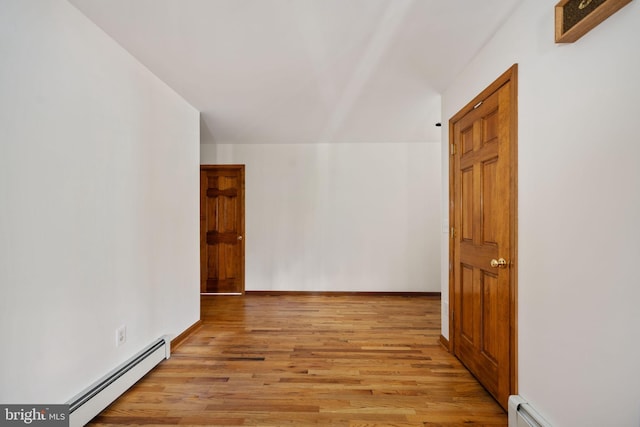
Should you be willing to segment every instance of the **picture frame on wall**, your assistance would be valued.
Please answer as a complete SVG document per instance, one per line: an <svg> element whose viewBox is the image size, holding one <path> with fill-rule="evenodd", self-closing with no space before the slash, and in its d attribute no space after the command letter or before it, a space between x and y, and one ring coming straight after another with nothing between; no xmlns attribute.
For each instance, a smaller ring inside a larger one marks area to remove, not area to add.
<svg viewBox="0 0 640 427"><path fill-rule="evenodd" d="M627 4L633 0L561 0L555 7L555 43L573 43L588 32Z"/></svg>

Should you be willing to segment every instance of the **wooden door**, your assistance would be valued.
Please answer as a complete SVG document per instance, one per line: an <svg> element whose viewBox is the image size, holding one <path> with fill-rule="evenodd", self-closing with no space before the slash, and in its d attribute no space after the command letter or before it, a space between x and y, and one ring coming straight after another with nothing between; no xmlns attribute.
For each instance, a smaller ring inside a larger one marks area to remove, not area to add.
<svg viewBox="0 0 640 427"><path fill-rule="evenodd" d="M244 294L244 165L207 166L202 165L200 173L201 179L201 293L223 293Z"/></svg>
<svg viewBox="0 0 640 427"><path fill-rule="evenodd" d="M514 66L450 120L451 158L450 162L451 210L451 278L450 283L451 307L450 324L453 352L506 410L509 394L516 394L516 274L516 147L516 79L517 67Z"/></svg>

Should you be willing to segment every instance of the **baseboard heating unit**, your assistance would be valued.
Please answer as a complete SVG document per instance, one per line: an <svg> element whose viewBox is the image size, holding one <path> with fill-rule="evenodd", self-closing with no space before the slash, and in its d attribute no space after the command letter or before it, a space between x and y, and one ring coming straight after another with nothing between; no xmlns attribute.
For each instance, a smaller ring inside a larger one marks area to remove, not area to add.
<svg viewBox="0 0 640 427"><path fill-rule="evenodd" d="M166 336L157 340L128 360L84 390L69 401L69 413L70 427L80 427L85 425L158 364L163 360L170 357L170 338Z"/></svg>
<svg viewBox="0 0 640 427"><path fill-rule="evenodd" d="M533 408L525 399L518 395L513 395L509 397L508 404L508 427L551 427L551 425L536 411Z"/></svg>

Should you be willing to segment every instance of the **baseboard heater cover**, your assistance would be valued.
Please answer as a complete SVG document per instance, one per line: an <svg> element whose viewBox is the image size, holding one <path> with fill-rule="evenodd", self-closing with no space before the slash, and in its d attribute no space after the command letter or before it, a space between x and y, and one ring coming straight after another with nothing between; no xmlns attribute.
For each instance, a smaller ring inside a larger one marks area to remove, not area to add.
<svg viewBox="0 0 640 427"><path fill-rule="evenodd" d="M68 401L70 427L80 427L86 424L120 396L160 362L170 357L170 340L168 335L160 338L109 373Z"/></svg>
<svg viewBox="0 0 640 427"><path fill-rule="evenodd" d="M552 427L525 399L518 395L511 395L508 400L508 427Z"/></svg>

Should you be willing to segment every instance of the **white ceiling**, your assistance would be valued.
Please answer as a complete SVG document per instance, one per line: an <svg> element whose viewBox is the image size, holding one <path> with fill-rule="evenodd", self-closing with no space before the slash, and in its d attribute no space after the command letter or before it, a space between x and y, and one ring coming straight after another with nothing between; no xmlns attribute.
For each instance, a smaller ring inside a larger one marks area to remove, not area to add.
<svg viewBox="0 0 640 427"><path fill-rule="evenodd" d="M440 140L440 130L433 125L440 120L440 94L493 33L520 0L108 0L69 0L140 61L202 113L202 143L412 142Z"/></svg>

